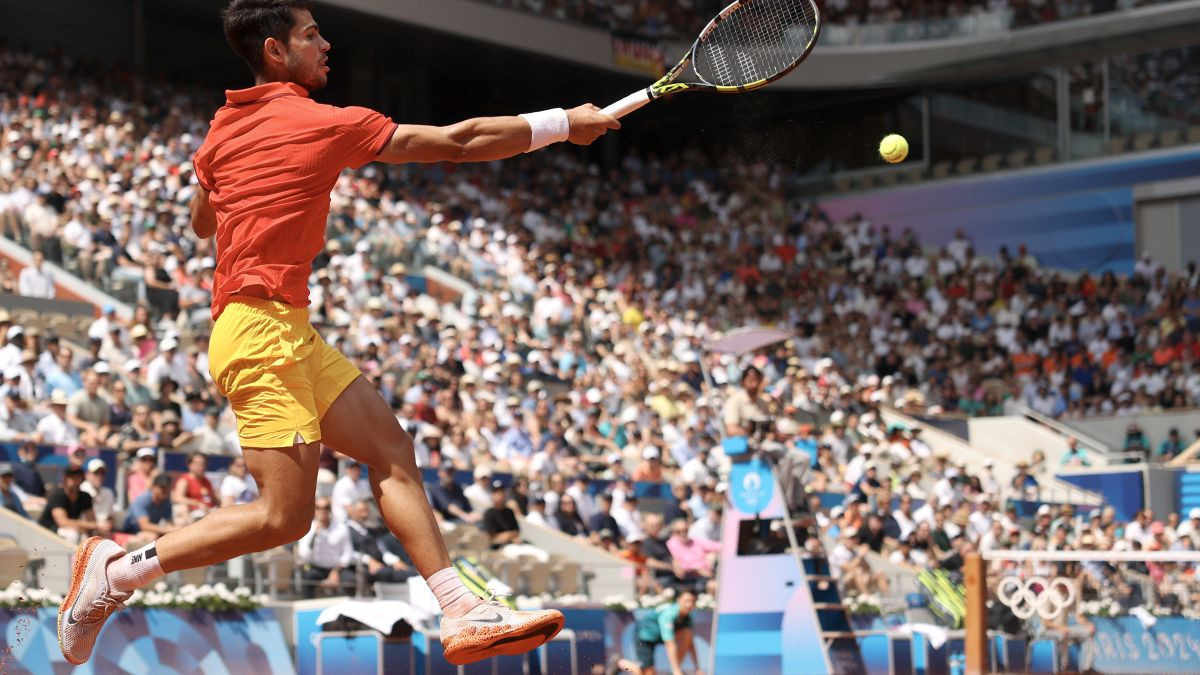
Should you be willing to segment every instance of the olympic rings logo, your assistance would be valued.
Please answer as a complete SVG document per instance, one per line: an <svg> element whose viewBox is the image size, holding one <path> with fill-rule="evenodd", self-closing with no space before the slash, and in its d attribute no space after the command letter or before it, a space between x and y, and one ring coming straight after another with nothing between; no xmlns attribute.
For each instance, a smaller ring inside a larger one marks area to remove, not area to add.
<svg viewBox="0 0 1200 675"><path fill-rule="evenodd" d="M1075 599L1075 587L1073 582L1063 577L1057 577L1051 580L1041 577L1031 577L1026 580L1011 576L1003 579L999 584L996 591L997 599L1012 610L1015 616L1023 620L1029 619L1036 613L1046 620L1052 620L1059 616L1065 608L1071 606Z"/></svg>

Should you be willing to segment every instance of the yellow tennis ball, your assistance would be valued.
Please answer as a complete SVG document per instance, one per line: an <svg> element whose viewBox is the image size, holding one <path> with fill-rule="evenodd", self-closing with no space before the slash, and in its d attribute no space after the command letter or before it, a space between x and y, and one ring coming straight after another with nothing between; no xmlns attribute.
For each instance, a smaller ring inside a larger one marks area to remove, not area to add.
<svg viewBox="0 0 1200 675"><path fill-rule="evenodd" d="M908 155L909 149L908 142L903 136L896 134L890 134L882 139L879 148L880 156L886 161L890 163L898 163L904 161Z"/></svg>

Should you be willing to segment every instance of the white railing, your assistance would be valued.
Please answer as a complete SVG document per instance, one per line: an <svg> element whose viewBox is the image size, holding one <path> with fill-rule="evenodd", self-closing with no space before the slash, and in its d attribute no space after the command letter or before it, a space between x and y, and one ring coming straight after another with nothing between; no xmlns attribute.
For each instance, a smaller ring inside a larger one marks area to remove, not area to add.
<svg viewBox="0 0 1200 675"><path fill-rule="evenodd" d="M1105 457L1123 454L1117 453L1105 442L1097 438L1063 423L1053 418L1043 414L1023 404L1015 404L1017 413L1033 421L1049 428L1062 435L1076 438L1087 449L1091 449Z"/></svg>

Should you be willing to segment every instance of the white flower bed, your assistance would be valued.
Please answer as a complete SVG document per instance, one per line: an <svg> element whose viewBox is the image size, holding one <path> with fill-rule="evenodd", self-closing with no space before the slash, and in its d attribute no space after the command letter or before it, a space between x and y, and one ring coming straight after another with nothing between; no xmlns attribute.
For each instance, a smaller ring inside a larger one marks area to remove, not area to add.
<svg viewBox="0 0 1200 675"><path fill-rule="evenodd" d="M267 595L254 596L249 589L242 587L231 590L223 583L202 586L186 585L172 592L164 582L159 582L150 590L136 590L125 604L130 607L218 611L252 610L261 608L267 601ZM41 588L29 588L19 581L14 581L0 595L0 608L56 607L61 604L63 597Z"/></svg>

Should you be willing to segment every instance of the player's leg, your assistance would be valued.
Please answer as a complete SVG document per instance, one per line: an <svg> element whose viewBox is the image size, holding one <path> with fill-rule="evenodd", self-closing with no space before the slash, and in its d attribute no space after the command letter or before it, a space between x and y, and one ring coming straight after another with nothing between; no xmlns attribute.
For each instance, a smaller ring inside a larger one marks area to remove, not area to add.
<svg viewBox="0 0 1200 675"><path fill-rule="evenodd" d="M377 391L360 375L341 392L322 417L321 430L324 444L369 466L369 480L382 516L390 531L398 538L437 598L445 614L441 624L441 635L446 659L452 664L461 665L497 655L521 654L539 646L556 635L564 625L563 615L559 611L516 612L498 603L483 603L463 586L452 566L415 462L412 440Z"/></svg>
<svg viewBox="0 0 1200 675"><path fill-rule="evenodd" d="M247 466L259 485L261 498L252 503L221 508L202 519L129 554L114 542L92 537L76 551L71 587L60 609L58 625L60 648L69 662L77 664L87 660L105 620L136 590L168 572L222 562L243 554L269 549L300 538L311 528L319 453L319 417L313 390L311 358L316 354L306 311L269 301L231 302L215 324L210 346L210 369L222 393L229 399L239 425L239 438L245 450Z"/></svg>
<svg viewBox="0 0 1200 675"><path fill-rule="evenodd" d="M219 508L192 524L162 536L156 542L157 552L165 572L204 566L226 561L241 555L267 550L298 540L310 529L313 518L315 485L320 451L320 443L310 443L285 448L262 450L247 449L244 454L247 467L259 486L260 497L253 502Z"/></svg>
<svg viewBox="0 0 1200 675"><path fill-rule="evenodd" d="M416 466L412 439L400 425L394 414L366 379L359 376L335 400L321 420L322 441L326 445L367 465L368 479L385 523L405 548L419 573L426 578L452 565L434 515L429 505L420 473Z"/></svg>
<svg viewBox="0 0 1200 675"><path fill-rule="evenodd" d="M86 540L76 551L71 586L60 608L58 626L60 649L68 661L74 664L84 663L90 656L95 640L108 616L137 589L172 571L215 564L245 554L269 549L298 539L310 529L313 513L313 497L319 453L318 445L299 444L290 448L246 451L247 466L260 486L260 498L248 504L224 507L185 527L166 534L145 547L129 553L114 542L96 537Z"/></svg>

